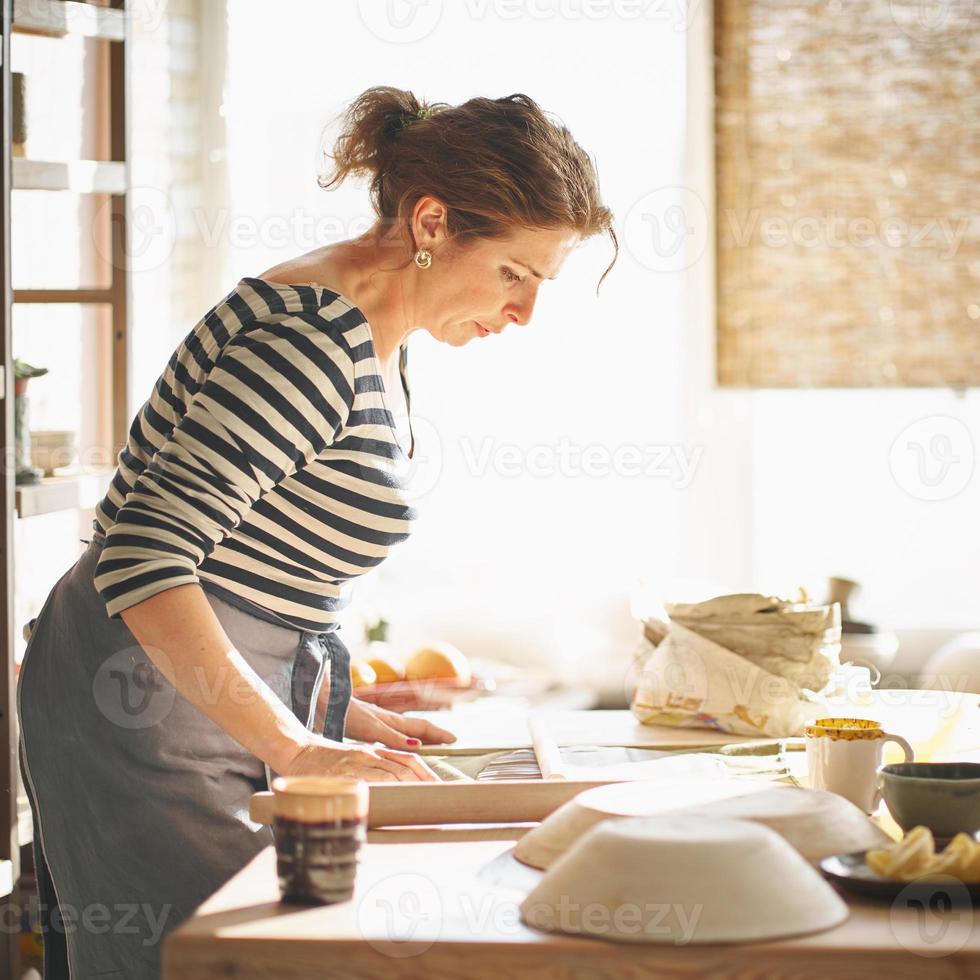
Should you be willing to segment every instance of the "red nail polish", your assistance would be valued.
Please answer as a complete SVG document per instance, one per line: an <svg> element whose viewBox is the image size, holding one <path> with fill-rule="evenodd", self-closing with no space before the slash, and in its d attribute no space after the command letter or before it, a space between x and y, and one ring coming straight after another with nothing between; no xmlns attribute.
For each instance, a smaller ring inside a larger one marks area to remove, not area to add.
<svg viewBox="0 0 980 980"><path fill-rule="evenodd" d="M422 744L420 740L416 738L407 738L407 744L411 746L418 746Z"/></svg>

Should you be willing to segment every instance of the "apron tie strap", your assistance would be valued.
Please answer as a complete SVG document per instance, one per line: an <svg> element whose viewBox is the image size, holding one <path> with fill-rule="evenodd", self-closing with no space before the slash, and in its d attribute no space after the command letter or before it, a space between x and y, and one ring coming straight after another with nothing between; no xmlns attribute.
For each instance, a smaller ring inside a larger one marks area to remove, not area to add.
<svg viewBox="0 0 980 980"><path fill-rule="evenodd" d="M347 648L335 633L326 633L323 638L328 651L330 666L330 683L329 698L324 723L323 736L336 741L342 741L344 734L346 718L352 694L352 684L350 666L350 655Z"/></svg>
<svg viewBox="0 0 980 980"><path fill-rule="evenodd" d="M329 694L322 735L334 741L342 741L347 713L352 693L349 652L344 644L334 633L304 633L292 671L291 696L293 712L309 730L313 728L318 700L323 683L329 679Z"/></svg>

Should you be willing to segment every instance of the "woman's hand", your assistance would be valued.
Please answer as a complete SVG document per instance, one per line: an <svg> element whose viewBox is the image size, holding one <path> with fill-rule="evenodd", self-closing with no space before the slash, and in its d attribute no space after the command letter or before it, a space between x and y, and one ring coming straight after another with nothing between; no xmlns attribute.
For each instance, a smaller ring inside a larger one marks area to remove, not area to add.
<svg viewBox="0 0 980 980"><path fill-rule="evenodd" d="M437 777L416 754L369 746L355 746L337 742L311 734L308 740L276 770L282 776L312 775L354 777L370 782L393 781L439 781Z"/></svg>
<svg viewBox="0 0 980 980"><path fill-rule="evenodd" d="M380 742L392 748L414 750L421 744L435 744L453 742L457 739L453 734L423 719L408 717L352 697L349 704L345 726L345 736L365 742Z"/></svg>

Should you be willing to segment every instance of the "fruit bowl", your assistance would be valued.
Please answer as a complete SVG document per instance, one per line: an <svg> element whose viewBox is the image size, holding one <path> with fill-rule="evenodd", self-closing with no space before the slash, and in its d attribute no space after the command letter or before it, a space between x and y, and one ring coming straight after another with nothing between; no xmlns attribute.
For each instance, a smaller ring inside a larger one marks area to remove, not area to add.
<svg viewBox="0 0 980 980"><path fill-rule="evenodd" d="M355 687L353 691L354 697L393 711L400 712L419 710L436 710L450 707L457 702L472 700L494 691L496 686L494 679L474 675L471 680L464 682L454 678L436 678L394 681Z"/></svg>

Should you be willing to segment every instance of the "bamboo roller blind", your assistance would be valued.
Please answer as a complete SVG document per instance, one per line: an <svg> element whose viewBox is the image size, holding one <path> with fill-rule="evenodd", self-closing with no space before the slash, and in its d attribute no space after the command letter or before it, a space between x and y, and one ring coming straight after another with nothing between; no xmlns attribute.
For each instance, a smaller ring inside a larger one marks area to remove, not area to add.
<svg viewBox="0 0 980 980"><path fill-rule="evenodd" d="M963 386L980 384L980 2L949 0L715 0L715 37L718 302L717 369L721 385L762 387Z"/></svg>

